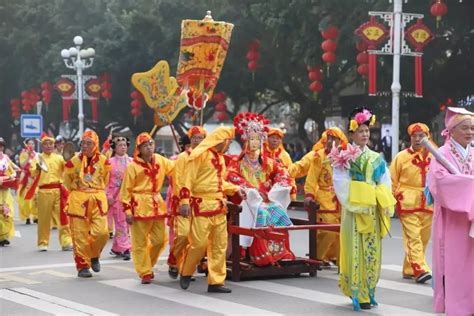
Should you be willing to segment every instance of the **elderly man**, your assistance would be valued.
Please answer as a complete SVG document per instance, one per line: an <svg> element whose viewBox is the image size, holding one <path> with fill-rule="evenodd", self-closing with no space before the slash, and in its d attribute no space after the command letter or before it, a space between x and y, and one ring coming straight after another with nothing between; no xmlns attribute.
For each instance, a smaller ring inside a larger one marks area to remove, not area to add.
<svg viewBox="0 0 474 316"><path fill-rule="evenodd" d="M417 283L424 283L432 278L430 269L425 258L425 253L427 245L430 239L432 219L432 207L428 205L423 191L426 185L426 177L431 159L431 153L422 147L421 140L425 137L429 137L429 130L428 126L422 123L413 123L408 128L408 133L410 137L411 147L398 153L390 165L393 193L397 200L397 211L402 225L405 255L403 267L403 278L410 279L415 278Z"/></svg>
<svg viewBox="0 0 474 316"><path fill-rule="evenodd" d="M74 258L78 272L78 277L85 278L93 277L89 269L90 267L95 273L101 270L99 259L102 250L106 244L109 237L107 227L107 221L106 214L108 209L107 200L105 189L109 180L109 175L111 167L106 157L100 154L99 149L99 139L96 133L92 130L88 130L83 134L81 142L81 151L65 164L64 182L70 192L67 204L67 214L69 215L71 232L73 241Z"/></svg>
<svg viewBox="0 0 474 316"><path fill-rule="evenodd" d="M462 108L453 108L449 107L446 114L443 134L446 138L445 144L441 147L431 162L428 173L428 183L429 189L434 198L433 241L434 309L436 313L445 313L449 315L474 315L474 158L474 148L470 147L474 136L474 113ZM442 158L447 159L448 163L444 162ZM439 152L444 157L438 156Z"/></svg>
<svg viewBox="0 0 474 316"><path fill-rule="evenodd" d="M230 183L225 180L226 168L223 155L227 150L231 141L235 136L235 128L225 127L219 127L207 136L192 152L190 156L183 186L180 191L180 214L185 217L192 216L189 238L189 244L185 252L181 271L180 286L184 289L188 288L196 267L207 251L208 263L208 292L225 293L230 293L231 289L224 287L224 281L226 277L226 253L228 237L227 233L226 204L226 195L232 195L239 192L239 187Z"/></svg>

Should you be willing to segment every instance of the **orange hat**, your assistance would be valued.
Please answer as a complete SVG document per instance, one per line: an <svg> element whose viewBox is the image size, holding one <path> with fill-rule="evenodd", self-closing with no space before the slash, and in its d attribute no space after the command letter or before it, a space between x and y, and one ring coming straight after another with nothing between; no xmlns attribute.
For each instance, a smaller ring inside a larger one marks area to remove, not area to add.
<svg viewBox="0 0 474 316"><path fill-rule="evenodd" d="M86 138L92 140L94 144L94 154L98 152L99 144L99 138L96 132L92 130L88 130L83 133L82 140L85 140Z"/></svg>
<svg viewBox="0 0 474 316"><path fill-rule="evenodd" d="M430 129L429 131L429 127L425 124L417 122L418 123L414 123L408 126L407 131L410 137L413 133L418 132L422 132L426 134L427 135L429 135Z"/></svg>
<svg viewBox="0 0 474 316"><path fill-rule="evenodd" d="M282 130L279 128L269 128L269 130L267 134L268 137L272 135L276 135L280 137L280 138L284 138L284 134L283 130Z"/></svg>
<svg viewBox="0 0 474 316"><path fill-rule="evenodd" d="M139 134L136 139L135 146L134 154L134 158L137 158L139 154L139 147L145 143L149 142L153 142L153 139L149 133L145 132L144 132L140 134Z"/></svg>
<svg viewBox="0 0 474 316"><path fill-rule="evenodd" d="M193 135L197 135L198 134L206 136L207 132L203 127L199 126L192 126L187 132L187 136L191 139Z"/></svg>
<svg viewBox="0 0 474 316"><path fill-rule="evenodd" d="M312 150L314 151L318 151L326 146L328 138L328 136L332 136L337 138L340 140L340 144L342 148L346 147L348 143L348 139L347 138L340 128L336 127L333 127L326 129L323 133L319 141L314 145Z"/></svg>
<svg viewBox="0 0 474 316"><path fill-rule="evenodd" d="M40 140L42 144L43 143L47 141L50 141L54 143L55 141L55 139L51 136L45 132L43 132Z"/></svg>

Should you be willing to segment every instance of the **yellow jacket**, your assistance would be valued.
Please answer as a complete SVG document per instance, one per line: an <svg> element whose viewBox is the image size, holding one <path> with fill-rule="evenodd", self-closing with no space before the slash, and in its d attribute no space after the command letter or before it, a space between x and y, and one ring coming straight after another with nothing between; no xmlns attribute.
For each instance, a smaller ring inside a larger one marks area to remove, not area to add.
<svg viewBox="0 0 474 316"><path fill-rule="evenodd" d="M299 178L304 177L308 174L309 170L310 167L316 155L316 152L312 151L310 151L305 155L297 162L291 164L288 169L289 173L292 178Z"/></svg>
<svg viewBox="0 0 474 316"><path fill-rule="evenodd" d="M53 152L54 153L48 154L44 153L40 154L46 163L48 168L48 172L41 171L39 182L39 187L41 190L41 186L49 184L62 183L63 181L64 164L65 164L64 160L62 156Z"/></svg>
<svg viewBox="0 0 474 316"><path fill-rule="evenodd" d="M284 149L282 145L280 145L277 149L273 150L269 148L268 144L264 144L264 152L266 156L275 160L281 164L286 168L288 168L292 163L291 157L290 156L286 150Z"/></svg>
<svg viewBox="0 0 474 316"><path fill-rule="evenodd" d="M127 215L133 215L134 219L139 220L151 220L166 217L166 205L161 195L160 191L164 181L165 176L171 176L176 163L158 154L154 154L151 163L147 163L138 157L129 164L125 172L120 192L120 199L124 207L124 210Z"/></svg>
<svg viewBox="0 0 474 316"><path fill-rule="evenodd" d="M397 209L399 213L414 212L432 212L432 206L426 205L426 199L424 193L424 189L426 185L426 176L428 172L429 165L432 158L431 153L423 151L419 152L415 152L410 148L399 152L392 162L389 169L391 174L393 193L397 200Z"/></svg>
<svg viewBox="0 0 474 316"><path fill-rule="evenodd" d="M187 171L187 165L188 159L190 155L190 151L186 151L181 153L177 156L175 161L175 165L172 176L172 186L173 192L172 200L171 204L172 212L176 215L178 211L179 201L179 194L181 189L184 185L184 178Z"/></svg>
<svg viewBox="0 0 474 316"><path fill-rule="evenodd" d="M224 213L226 212L226 195L231 195L235 193L239 190L239 186L234 185L226 181L226 168L223 155L220 154L211 149L208 149L197 157L187 162L186 168L187 172L184 178L184 185L180 190L180 205L190 204L193 211L193 216L211 216Z"/></svg>
<svg viewBox="0 0 474 316"><path fill-rule="evenodd" d="M90 203L97 206L102 214L106 214L108 208L105 190L109 180L109 176L111 167L105 155L97 154L93 156L85 168L82 161L83 157L81 153L78 153L65 164L64 175L64 183L66 187L70 192L67 204L67 213L69 216L82 217L86 217L86 213L91 205Z"/></svg>
<svg viewBox="0 0 474 316"><path fill-rule="evenodd" d="M20 178L20 182L18 190L20 196L25 197L29 193L30 195L34 195L36 191L36 187L32 188L34 185L35 187L37 183L35 175L37 175L37 170L38 159L36 153L32 158L26 150L23 150L19 156L19 163L22 170ZM31 191L35 190L35 192L28 192Z"/></svg>
<svg viewBox="0 0 474 316"><path fill-rule="evenodd" d="M317 201L320 205L320 212L329 213L327 212L335 213L339 212L339 207L334 190L332 177L333 177L332 165L323 148L319 150L316 154L313 153L314 158L311 163L308 171L304 188L305 190L305 197L311 197Z"/></svg>

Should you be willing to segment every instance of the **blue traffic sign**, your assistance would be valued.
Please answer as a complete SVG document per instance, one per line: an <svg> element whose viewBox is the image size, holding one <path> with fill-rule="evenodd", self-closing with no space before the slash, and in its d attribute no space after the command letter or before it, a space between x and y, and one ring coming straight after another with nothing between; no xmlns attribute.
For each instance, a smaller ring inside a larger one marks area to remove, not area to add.
<svg viewBox="0 0 474 316"><path fill-rule="evenodd" d="M30 114L23 114L20 119L21 123L21 137L26 138L40 138L42 134L43 128L43 119L42 115Z"/></svg>

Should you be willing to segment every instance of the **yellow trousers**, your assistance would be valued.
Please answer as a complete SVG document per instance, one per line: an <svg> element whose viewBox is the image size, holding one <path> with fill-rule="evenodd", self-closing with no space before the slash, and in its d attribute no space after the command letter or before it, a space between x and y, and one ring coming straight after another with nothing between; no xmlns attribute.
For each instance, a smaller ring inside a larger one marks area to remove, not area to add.
<svg viewBox="0 0 474 316"><path fill-rule="evenodd" d="M59 228L59 240L61 247L66 247L71 245L72 243L70 230L68 225L61 226L59 221L60 207L60 189L40 189L37 196L38 218L37 241L37 246L48 246L49 243L51 227L53 222L53 218L57 215L57 224Z"/></svg>
<svg viewBox="0 0 474 316"><path fill-rule="evenodd" d="M20 221L24 221L27 219L31 219L35 220L38 216L38 212L36 202L36 197L33 197L33 198L29 200L25 200L24 197L19 194L17 195L18 201Z"/></svg>
<svg viewBox="0 0 474 316"><path fill-rule="evenodd" d="M317 259L324 262L328 262L334 260L339 261L339 253L340 249L339 244L339 233L331 231L317 230ZM317 213L317 219L318 223L333 224L340 224L340 215L336 213Z"/></svg>
<svg viewBox="0 0 474 316"><path fill-rule="evenodd" d="M404 245L405 255L403 267L403 275L416 277L425 272L431 272L431 271L426 261L425 254L426 248L429 241L431 233L432 217L432 213L417 212L413 213L407 213L399 215L402 226Z"/></svg>
<svg viewBox="0 0 474 316"><path fill-rule="evenodd" d="M173 243L169 252L172 253L176 261L176 267L181 267L185 250L188 244L189 244L188 237L190 230L191 221L189 217L177 216L174 219L174 236Z"/></svg>
<svg viewBox="0 0 474 316"><path fill-rule="evenodd" d="M14 236L15 232L13 217L14 219L14 207L13 198L9 190L0 190L0 206L3 206L3 204L6 204L10 210L9 216L4 216L0 210L0 241L7 240Z"/></svg>
<svg viewBox="0 0 474 316"><path fill-rule="evenodd" d="M131 228L132 256L135 268L140 277L143 278L144 276L153 274L153 268L164 249L168 240L164 219L155 220L134 221Z"/></svg>
<svg viewBox="0 0 474 316"><path fill-rule="evenodd" d="M227 228L227 221L225 213L217 215L208 217L200 216L196 216L192 217L189 238L189 244L186 249L181 269L181 276L192 276L198 264L207 252L208 266L208 285L223 285L226 277L226 254L228 237Z"/></svg>
<svg viewBox="0 0 474 316"><path fill-rule="evenodd" d="M101 215L95 199L90 198L86 212L85 218L81 217L69 216L71 233L73 244L74 258L77 270L80 270L84 268L90 268L91 264L91 258L99 258L102 250L106 244L109 238L106 214ZM74 207L82 207L79 205L69 205L69 208Z"/></svg>

